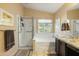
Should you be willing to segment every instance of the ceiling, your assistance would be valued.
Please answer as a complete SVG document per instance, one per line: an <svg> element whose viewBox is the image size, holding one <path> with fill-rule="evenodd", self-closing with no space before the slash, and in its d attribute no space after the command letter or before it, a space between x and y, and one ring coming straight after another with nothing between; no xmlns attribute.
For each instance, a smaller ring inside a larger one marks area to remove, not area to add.
<svg viewBox="0 0 79 59"><path fill-rule="evenodd" d="M64 3L23 3L22 5L27 8L30 8L36 10L47 12L51 13L55 13Z"/></svg>

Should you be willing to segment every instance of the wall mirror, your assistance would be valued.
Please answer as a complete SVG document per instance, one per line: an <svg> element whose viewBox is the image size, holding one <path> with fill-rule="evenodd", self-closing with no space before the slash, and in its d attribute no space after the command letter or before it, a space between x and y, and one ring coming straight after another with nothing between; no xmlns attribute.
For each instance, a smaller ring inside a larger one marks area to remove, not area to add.
<svg viewBox="0 0 79 59"><path fill-rule="evenodd" d="M72 34L74 38L78 38L79 36L79 4L76 5L69 10L68 9L67 16L67 17L70 21L71 34Z"/></svg>

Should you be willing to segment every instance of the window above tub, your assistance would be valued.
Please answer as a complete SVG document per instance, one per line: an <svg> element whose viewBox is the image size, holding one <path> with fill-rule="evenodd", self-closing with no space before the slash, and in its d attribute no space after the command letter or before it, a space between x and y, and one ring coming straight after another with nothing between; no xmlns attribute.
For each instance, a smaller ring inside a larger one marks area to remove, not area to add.
<svg viewBox="0 0 79 59"><path fill-rule="evenodd" d="M53 28L52 30L53 25L52 27L53 23L51 19L39 19L38 22L38 33L43 32L52 32Z"/></svg>

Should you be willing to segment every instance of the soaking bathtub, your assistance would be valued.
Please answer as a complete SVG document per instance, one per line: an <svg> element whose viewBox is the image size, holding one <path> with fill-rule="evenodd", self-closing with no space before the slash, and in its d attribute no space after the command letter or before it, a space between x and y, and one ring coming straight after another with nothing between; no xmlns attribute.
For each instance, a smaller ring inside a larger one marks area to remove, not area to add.
<svg viewBox="0 0 79 59"><path fill-rule="evenodd" d="M38 53L38 54L41 53L55 53L55 41L54 34L52 33L39 33L35 35L33 40L35 40L35 46L34 51Z"/></svg>

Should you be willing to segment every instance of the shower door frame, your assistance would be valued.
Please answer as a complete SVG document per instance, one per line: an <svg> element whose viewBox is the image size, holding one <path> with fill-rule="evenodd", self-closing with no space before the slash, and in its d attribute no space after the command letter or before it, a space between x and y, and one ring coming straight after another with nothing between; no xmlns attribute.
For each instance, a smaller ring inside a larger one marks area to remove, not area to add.
<svg viewBox="0 0 79 59"><path fill-rule="evenodd" d="M18 19L18 49L33 49L33 44L31 48L26 48L28 47L24 48L21 48L19 45L19 25L20 23L19 22L21 17L23 17L27 18L32 19L32 45L33 43L34 32L34 25L33 27L34 23L33 17L23 16L19 16Z"/></svg>

